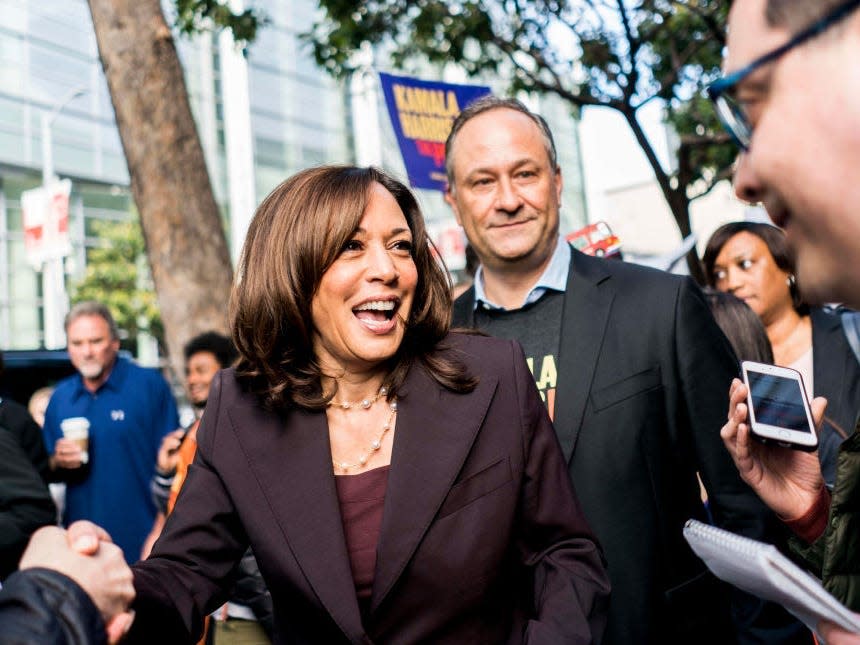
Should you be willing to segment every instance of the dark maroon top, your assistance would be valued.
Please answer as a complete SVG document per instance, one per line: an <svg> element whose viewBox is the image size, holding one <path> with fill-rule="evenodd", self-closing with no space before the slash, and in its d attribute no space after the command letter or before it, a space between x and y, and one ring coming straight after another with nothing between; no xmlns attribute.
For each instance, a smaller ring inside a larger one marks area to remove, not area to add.
<svg viewBox="0 0 860 645"><path fill-rule="evenodd" d="M383 513L383 508L390 466L384 466L355 475L339 475L335 477L345 538L358 599L362 617L366 617L369 610L376 563L376 551L380 533Z"/></svg>

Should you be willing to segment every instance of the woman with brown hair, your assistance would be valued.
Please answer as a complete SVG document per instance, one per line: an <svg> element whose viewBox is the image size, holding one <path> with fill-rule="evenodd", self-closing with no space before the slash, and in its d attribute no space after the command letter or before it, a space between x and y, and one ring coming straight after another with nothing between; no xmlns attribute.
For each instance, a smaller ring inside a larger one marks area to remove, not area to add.
<svg viewBox="0 0 860 645"><path fill-rule="evenodd" d="M589 643L600 638L605 622L608 584L599 550L576 501L554 432L519 347L509 341L448 333L451 300L447 277L433 256L417 203L407 188L379 170L353 167L321 167L301 172L275 189L261 204L249 229L232 295L230 320L241 361L215 378L198 434L198 451L171 516L149 559L135 566L136 613L129 642L192 639L200 630L203 617L221 602L233 567L249 544L256 555L275 606L275 643L552 642Z"/></svg>
<svg viewBox="0 0 860 645"><path fill-rule="evenodd" d="M794 263L782 230L769 224L757 222L732 222L717 228L708 242L703 258L710 286L728 292L743 300L758 315L766 330L773 352L773 363L794 368L801 372L810 401L815 395L828 398L827 414L819 432L819 458L825 480L831 487L834 482L837 448L855 426L860 408L860 368L845 337L838 317L819 308L811 308L804 303L794 273Z"/></svg>

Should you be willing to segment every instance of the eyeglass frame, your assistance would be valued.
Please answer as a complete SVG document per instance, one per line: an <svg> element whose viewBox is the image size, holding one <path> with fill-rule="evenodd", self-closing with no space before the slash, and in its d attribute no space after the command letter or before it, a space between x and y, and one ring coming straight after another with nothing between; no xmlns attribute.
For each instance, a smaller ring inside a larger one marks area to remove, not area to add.
<svg viewBox="0 0 860 645"><path fill-rule="evenodd" d="M731 113L736 114L726 102L725 95L739 84L744 79L757 69L780 58L789 51L824 32L830 27L848 16L851 12L860 7L860 0L848 0L835 8L830 12L793 36L789 41L757 58L745 66L720 78L709 85L706 89L709 99L714 103L717 115L723 127L742 151L748 150L752 135L753 129L746 114L741 113L737 116L743 117L748 136L741 136L722 114L721 105L725 105Z"/></svg>

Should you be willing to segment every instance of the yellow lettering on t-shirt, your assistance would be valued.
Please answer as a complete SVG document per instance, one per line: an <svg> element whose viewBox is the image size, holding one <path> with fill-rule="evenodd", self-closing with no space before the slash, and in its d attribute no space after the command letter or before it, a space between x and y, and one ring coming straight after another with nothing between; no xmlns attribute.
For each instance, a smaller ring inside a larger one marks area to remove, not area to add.
<svg viewBox="0 0 860 645"><path fill-rule="evenodd" d="M556 388L557 372L554 360L554 356L550 354L543 357L539 381L537 381L537 386L539 390L543 391L549 388Z"/></svg>

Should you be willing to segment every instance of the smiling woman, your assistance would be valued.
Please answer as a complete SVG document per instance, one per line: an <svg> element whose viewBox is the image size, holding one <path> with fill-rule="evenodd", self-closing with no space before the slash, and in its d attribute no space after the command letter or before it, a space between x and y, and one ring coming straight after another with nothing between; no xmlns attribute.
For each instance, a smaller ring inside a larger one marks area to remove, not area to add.
<svg viewBox="0 0 860 645"><path fill-rule="evenodd" d="M305 170L280 185L260 206L248 232L231 300L232 332L241 355L238 366L215 377L198 434L198 453L173 511L149 559L135 567L137 617L127 642L191 639L217 603L229 574L249 544L256 555L275 607L275 643L525 642L537 637L547 642L589 643L600 639L605 623L608 584L600 553L575 498L555 434L519 346L509 341L448 332L451 302L448 280L434 257L416 201L404 185L376 169L334 166Z"/></svg>
<svg viewBox="0 0 860 645"><path fill-rule="evenodd" d="M819 457L825 481L831 484L835 481L836 458L839 447L854 425L860 408L860 369L845 338L838 318L820 308L811 308L804 303L801 294L802 287L795 278L794 259L789 249L784 231L774 226L758 222L732 222L719 227L708 241L703 259L709 284L719 290L731 293L745 302L762 321L773 350L774 364L800 370L810 399L814 396L825 396L829 403L825 420L819 431Z"/></svg>
<svg viewBox="0 0 860 645"><path fill-rule="evenodd" d="M343 247L341 252L322 277L311 307L314 327L313 344L316 357L325 374L345 377L349 371L356 375L378 367L397 353L405 332L417 283L417 271L412 255L412 235L402 211L392 194L379 183L372 185L363 217L353 236Z"/></svg>
<svg viewBox="0 0 860 645"><path fill-rule="evenodd" d="M305 171L284 182L262 202L248 232L238 271L239 288L234 289L231 304L234 334L241 356L237 371L239 378L274 408L291 402L313 409L323 409L341 385L348 384L339 378L322 382L321 376L336 377L350 365L362 372L371 362L377 371L386 372L391 397L395 396L409 366L418 358L430 366L436 380L455 389L469 390L475 385L460 363L434 358L431 350L447 334L450 315L450 287L445 273L433 255L417 202L405 186L377 170L345 167L327 167Z"/></svg>

